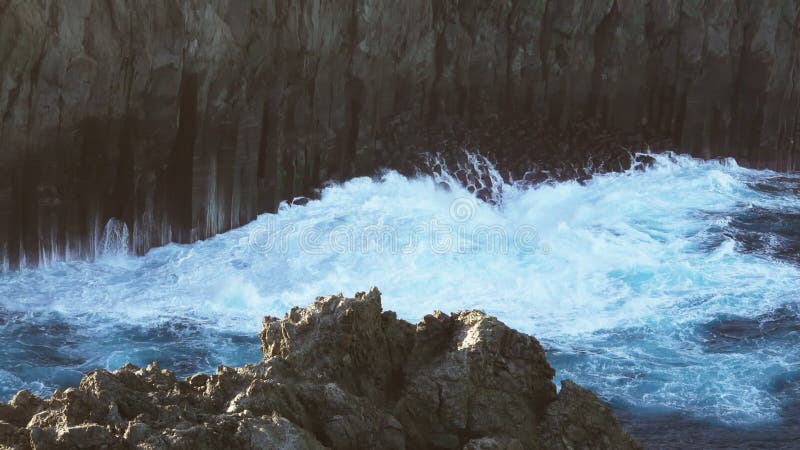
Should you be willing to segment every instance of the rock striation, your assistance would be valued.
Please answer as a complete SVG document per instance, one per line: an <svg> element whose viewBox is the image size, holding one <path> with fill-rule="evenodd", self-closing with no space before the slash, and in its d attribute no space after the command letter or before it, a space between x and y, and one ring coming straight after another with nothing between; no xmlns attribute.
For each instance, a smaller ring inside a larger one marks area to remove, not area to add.
<svg viewBox="0 0 800 450"><path fill-rule="evenodd" d="M128 224L131 248L138 253L169 242L189 242L241 225L285 200L309 195L325 181L371 174L377 167L401 168L420 151L436 151L449 146L478 148L508 168L593 165L617 168L620 146L667 145L702 156L735 156L741 164L785 170L800 169L800 82L800 0L741 1L637 0L383 1L363 0L343 1L80 0L75 2L0 0L0 259L10 268L66 257L93 258L105 223L113 217Z"/></svg>
<svg viewBox="0 0 800 450"><path fill-rule="evenodd" d="M382 310L379 290L375 288L349 299L341 295L318 298L309 308L293 308L283 320L267 316L261 336L265 358L261 363L237 368L220 367L214 375L197 374L182 381L154 364L142 369L128 364L117 371L96 370L86 375L78 388L70 388L43 399L21 390L8 404L0 404L0 447L27 449L133 448L142 449L265 449L367 449L629 449L638 448L603 404L591 392L565 380L559 393L552 382L553 372L537 339L509 328L495 318L478 311L464 311L449 315L436 311L415 325L398 319L393 312Z"/></svg>

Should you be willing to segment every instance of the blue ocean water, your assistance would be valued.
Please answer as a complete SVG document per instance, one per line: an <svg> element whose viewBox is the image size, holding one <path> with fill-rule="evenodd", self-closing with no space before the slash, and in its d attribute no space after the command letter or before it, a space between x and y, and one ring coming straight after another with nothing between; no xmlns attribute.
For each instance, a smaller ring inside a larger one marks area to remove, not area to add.
<svg viewBox="0 0 800 450"><path fill-rule="evenodd" d="M377 179L359 178L323 189L320 199L303 206L283 205L277 214L264 214L252 223L202 242L158 248L141 257L128 256L115 244L126 231L111 223L98 260L53 263L44 268L0 274L0 401L23 387L45 395L55 388L77 384L82 373L96 367L116 368L129 361L141 365L156 360L183 375L260 360L258 333L262 315L280 316L293 306L309 304L316 296L342 292L349 295L377 284L383 293L384 307L413 322L433 310L483 309L514 327L536 336L546 348L559 379L570 378L588 387L622 412L648 417L668 417L722 428L771 429L796 420L800 383L800 176L742 168L732 160L706 161L669 153L653 156L656 162L648 169L596 176L586 183L564 182L530 186L506 181L484 160L473 156L462 169L479 172L474 179L490 181L490 201L481 200L456 180L456 169L410 179L392 171ZM647 426L630 419L632 428Z"/></svg>

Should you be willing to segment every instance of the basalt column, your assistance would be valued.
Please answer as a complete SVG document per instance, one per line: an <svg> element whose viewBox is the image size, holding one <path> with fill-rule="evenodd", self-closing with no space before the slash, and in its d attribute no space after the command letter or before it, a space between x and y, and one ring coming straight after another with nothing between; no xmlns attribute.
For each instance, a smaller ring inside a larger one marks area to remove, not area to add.
<svg viewBox="0 0 800 450"><path fill-rule="evenodd" d="M130 249L138 254L171 241L190 242L239 226L295 196L308 195L326 181L373 174L379 168L402 168L421 151L436 151L468 132L478 136L467 143L498 161L502 173L564 161L573 169L588 161L600 168L623 134L642 146L653 143L706 157L729 155L748 166L800 170L800 0L720 1L658 0L514 0L506 2L411 0L399 2L341 1L80 0L76 2L0 0L0 267L8 269L66 258L94 258L107 221L115 217L130 230Z"/></svg>

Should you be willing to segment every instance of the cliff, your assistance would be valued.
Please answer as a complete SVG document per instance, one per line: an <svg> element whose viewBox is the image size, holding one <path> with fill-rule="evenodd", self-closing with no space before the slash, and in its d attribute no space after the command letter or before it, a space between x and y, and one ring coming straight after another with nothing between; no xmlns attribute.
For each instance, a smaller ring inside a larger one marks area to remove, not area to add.
<svg viewBox="0 0 800 450"><path fill-rule="evenodd" d="M787 170L800 168L797 142L800 137L800 0L745 1L639 0L384 1L84 0L0 0L0 258L10 268L66 256L93 258L104 223L114 216L127 224L136 253L171 241L190 242L248 222L261 212L273 210L280 200L309 194L324 181L366 174L379 167L403 168L416 153L462 145L475 146L509 167L580 166L589 160L617 169L621 145L670 145L701 156L731 155L744 164Z"/></svg>
<svg viewBox="0 0 800 450"><path fill-rule="evenodd" d="M293 308L283 320L265 317L262 337L265 359L262 363L235 369L220 367L214 375L197 374L183 381L154 364L144 369L129 365L113 372L99 370L86 374L79 387L56 392L53 397L41 399L21 390L8 405L0 404L0 446L24 449L125 448L148 449L257 449L268 448L295 449L521 449L635 449L639 446L622 430L607 408L590 392L566 380L558 394L551 380L554 374L537 340L507 327L497 319L476 311L427 315L416 327L381 309L380 292L375 288L349 299L340 295L317 299L309 308Z"/></svg>

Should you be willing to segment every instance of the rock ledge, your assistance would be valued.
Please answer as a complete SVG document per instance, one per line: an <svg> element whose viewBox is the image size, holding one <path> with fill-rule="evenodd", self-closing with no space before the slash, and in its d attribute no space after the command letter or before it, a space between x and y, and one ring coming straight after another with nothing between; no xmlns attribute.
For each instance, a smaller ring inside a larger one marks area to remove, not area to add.
<svg viewBox="0 0 800 450"><path fill-rule="evenodd" d="M261 334L265 359L261 363L237 368L220 367L214 375L198 374L181 381L155 363L143 368L127 365L115 371L97 370L86 375L79 387L58 391L50 398L40 399L22 390L7 404L0 404L0 448L39 449L126 448L147 449L216 449L220 448L343 449L522 449L639 448L594 394L567 380L558 394L552 380L554 374L537 339L516 331L480 311L463 311L449 315L436 311L415 325L398 319L392 311L382 311L380 292L374 288L346 299L343 295L320 297L308 308L293 308L283 320L266 316Z"/></svg>

